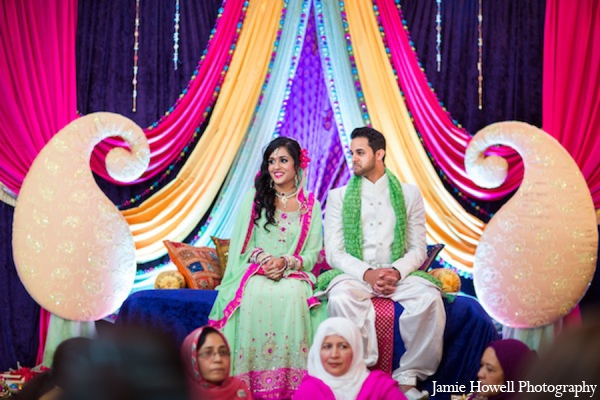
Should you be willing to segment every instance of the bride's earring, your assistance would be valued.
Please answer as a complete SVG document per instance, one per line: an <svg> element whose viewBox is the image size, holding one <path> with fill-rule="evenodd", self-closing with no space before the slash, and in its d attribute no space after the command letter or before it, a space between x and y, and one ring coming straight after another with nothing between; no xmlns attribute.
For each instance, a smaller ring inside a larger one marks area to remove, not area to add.
<svg viewBox="0 0 600 400"><path fill-rule="evenodd" d="M296 174L295 177L295 184L298 189L300 183L298 174Z"/></svg>
<svg viewBox="0 0 600 400"><path fill-rule="evenodd" d="M270 188L274 189L272 188L274 188L274 183L273 179L270 179L270 183L269 184Z"/></svg>

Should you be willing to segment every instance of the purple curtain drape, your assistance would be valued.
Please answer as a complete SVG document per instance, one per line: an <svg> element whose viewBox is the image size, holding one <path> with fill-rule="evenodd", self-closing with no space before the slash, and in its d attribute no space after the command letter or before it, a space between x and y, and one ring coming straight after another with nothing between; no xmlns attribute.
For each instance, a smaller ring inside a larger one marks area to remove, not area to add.
<svg viewBox="0 0 600 400"><path fill-rule="evenodd" d="M179 81L190 79L177 100L166 108L157 111L156 107L165 106L165 101L156 101L163 86L174 82L178 79L168 77L173 73L173 42L174 22L169 22L168 18L174 18L175 2L140 2L139 9L140 17L138 63L138 96L155 100L139 106L165 115L144 130L150 146L150 165L136 183L150 180L168 168L186 151L211 111L225 77L245 15L246 5L244 0L228 0L217 10L216 21L205 49L199 38L202 32L208 32L206 18L196 21L194 16L215 8L215 0L209 2L182 2L181 12L182 16L179 45L191 49L188 56L196 56L198 67L191 76L179 77ZM137 113L132 112L134 37L135 8L125 7L125 14L121 3L98 4L94 2L88 7L89 12L82 16L84 26L89 28L89 35L82 38L81 59L89 57L78 77L83 92L90 91L91 95L83 98L96 103L87 111L115 111L135 119ZM98 145L94 152L91 164L94 171L104 178L116 184L122 184L112 180L106 171L104 161L107 152L114 146L125 146L121 141L108 139ZM107 32L105 25L95 25L97 14L104 15L110 21ZM114 105L110 100L113 95L115 100ZM198 26L205 27L200 32Z"/></svg>
<svg viewBox="0 0 600 400"><path fill-rule="evenodd" d="M307 188L314 193L325 208L327 194L330 189L340 186L346 183L350 175L343 152L326 86L320 58L314 19L312 15L308 20L304 44L289 98L288 105L279 135L295 138L303 148L308 149L311 160L308 170Z"/></svg>
<svg viewBox="0 0 600 400"><path fill-rule="evenodd" d="M207 0L199 2L180 1L180 13L177 70L173 65L176 0L140 2L139 50L137 96L137 111L132 113L132 95L135 1L119 2L108 0L79 0L77 40L77 108L83 115L98 111L111 111L128 117L142 127L147 127L159 120L170 107L174 105L182 91L187 85L206 47L211 31L214 26L222 0Z"/></svg>
<svg viewBox="0 0 600 400"><path fill-rule="evenodd" d="M38 329L40 317L40 308L29 295L22 284L15 269L12 253L12 229L14 208L0 201L0 316L0 371L6 371L10 368L16 368L17 361L23 365L31 367L36 365L36 357L38 349Z"/></svg>
<svg viewBox="0 0 600 400"><path fill-rule="evenodd" d="M600 208L600 47L600 3L596 0L581 0L574 2L566 2L558 0L548 0L545 29L543 99L543 128L560 142L577 162L588 183L596 209Z"/></svg>

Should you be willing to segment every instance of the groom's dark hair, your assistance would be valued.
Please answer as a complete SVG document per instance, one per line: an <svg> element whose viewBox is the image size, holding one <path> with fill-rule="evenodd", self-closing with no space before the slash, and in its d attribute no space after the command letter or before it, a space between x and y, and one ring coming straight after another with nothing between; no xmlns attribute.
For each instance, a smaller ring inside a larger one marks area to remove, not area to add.
<svg viewBox="0 0 600 400"><path fill-rule="evenodd" d="M373 150L374 154L377 150L382 149L386 152L386 140L382 133L375 129L367 126L354 129L351 134L351 139L360 138L362 137L367 139L369 146ZM385 163L385 155L383 160Z"/></svg>

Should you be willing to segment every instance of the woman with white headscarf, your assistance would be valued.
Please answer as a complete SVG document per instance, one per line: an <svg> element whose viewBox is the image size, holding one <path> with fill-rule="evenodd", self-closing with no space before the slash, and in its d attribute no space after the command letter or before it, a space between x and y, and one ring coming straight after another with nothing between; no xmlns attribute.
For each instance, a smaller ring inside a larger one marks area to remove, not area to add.
<svg viewBox="0 0 600 400"><path fill-rule="evenodd" d="M294 396L294 400L313 400L317 399L332 400L401 400L406 398L399 389L396 381L389 375L381 371L368 371L363 358L363 346L359 330L350 320L340 317L332 317L320 323L308 355L308 372Z"/></svg>

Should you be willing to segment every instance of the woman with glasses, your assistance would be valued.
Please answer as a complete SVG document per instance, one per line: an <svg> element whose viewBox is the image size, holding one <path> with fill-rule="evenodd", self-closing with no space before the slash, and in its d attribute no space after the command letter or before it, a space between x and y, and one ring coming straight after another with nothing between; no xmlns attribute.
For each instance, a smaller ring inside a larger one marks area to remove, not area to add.
<svg viewBox="0 0 600 400"><path fill-rule="evenodd" d="M195 330L186 337L180 349L186 372L191 400L208 399L252 399L252 396L246 384L237 378L230 376L230 369L231 359L229 346L223 334L213 327L205 326Z"/></svg>

